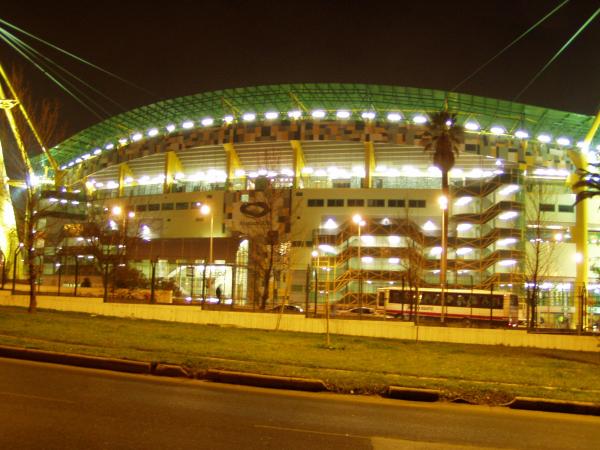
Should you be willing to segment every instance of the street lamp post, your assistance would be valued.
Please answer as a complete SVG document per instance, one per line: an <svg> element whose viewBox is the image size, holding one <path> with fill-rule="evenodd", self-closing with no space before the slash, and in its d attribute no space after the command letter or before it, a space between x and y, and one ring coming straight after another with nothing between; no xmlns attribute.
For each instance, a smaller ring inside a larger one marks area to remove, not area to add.
<svg viewBox="0 0 600 450"><path fill-rule="evenodd" d="M19 246L15 249L13 261L13 272L12 287L12 291L11 291L14 296L16 288L17 268L17 261L18 255L21 250L24 246L24 244L19 242Z"/></svg>
<svg viewBox="0 0 600 450"><path fill-rule="evenodd" d="M442 213L441 245L442 249L440 265L440 286L441 290L440 299L441 309L440 320L443 324L445 320L445 299L447 268L448 238L447 234L448 216L448 198L445 196L441 196L438 200Z"/></svg>
<svg viewBox="0 0 600 450"><path fill-rule="evenodd" d="M355 214L352 219L355 224L357 224L358 230L358 244L357 249L359 269L358 270L358 286L359 308L359 318L362 319L363 296L362 295L362 271L361 248L361 228L365 225L365 221L362 218L360 214Z"/></svg>
<svg viewBox="0 0 600 450"><path fill-rule="evenodd" d="M210 215L210 221L209 254L209 258L208 262L212 264L213 260L213 235L214 219L214 215L212 211L210 206L206 204L203 204L200 209L201 214L206 216Z"/></svg>

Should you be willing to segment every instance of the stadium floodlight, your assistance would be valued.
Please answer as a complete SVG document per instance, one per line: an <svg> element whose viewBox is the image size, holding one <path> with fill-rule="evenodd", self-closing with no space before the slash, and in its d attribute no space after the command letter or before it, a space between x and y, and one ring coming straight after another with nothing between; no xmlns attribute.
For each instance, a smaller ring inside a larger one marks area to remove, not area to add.
<svg viewBox="0 0 600 450"><path fill-rule="evenodd" d="M148 136L151 137L157 136L159 133L158 129L156 128L151 128L147 133Z"/></svg>
<svg viewBox="0 0 600 450"><path fill-rule="evenodd" d="M323 110L319 110L314 110L312 113L312 117L316 119L324 118L326 114L327 113Z"/></svg>
<svg viewBox="0 0 600 450"><path fill-rule="evenodd" d="M547 134L540 134L537 138L539 142L545 143L549 143L551 140L551 136Z"/></svg>
<svg viewBox="0 0 600 450"><path fill-rule="evenodd" d="M395 257L391 257L388 259L388 263L393 264L399 264L400 262L400 258Z"/></svg>
<svg viewBox="0 0 600 450"><path fill-rule="evenodd" d="M336 117L339 119L347 119L349 118L351 114L350 111L346 110L338 110L336 114Z"/></svg>
<svg viewBox="0 0 600 450"><path fill-rule="evenodd" d="M569 146L571 142L567 137L560 137L556 139L557 144L561 146Z"/></svg>
<svg viewBox="0 0 600 450"><path fill-rule="evenodd" d="M182 122L182 127L185 129L189 129L193 128L194 124L194 122L190 120L189 120Z"/></svg>
<svg viewBox="0 0 600 450"><path fill-rule="evenodd" d="M142 139L143 137L142 133L137 132L132 135L131 138L133 142L136 142Z"/></svg>
<svg viewBox="0 0 600 450"><path fill-rule="evenodd" d="M75 163L81 163L83 160L80 158L76 158L75 161Z"/></svg>
<svg viewBox="0 0 600 450"><path fill-rule="evenodd" d="M301 118L302 114L302 111L298 110L293 110L288 112L288 117L292 118L293 119L297 119Z"/></svg>
<svg viewBox="0 0 600 450"><path fill-rule="evenodd" d="M377 114L373 111L366 111L362 113L361 116L364 120L371 120L375 119L376 115Z"/></svg>
<svg viewBox="0 0 600 450"><path fill-rule="evenodd" d="M495 135L501 135L506 133L506 132L505 128L499 125L494 125L490 128L490 132Z"/></svg>
<svg viewBox="0 0 600 450"><path fill-rule="evenodd" d="M270 111L265 113L265 118L268 120L273 120L278 118L279 117L279 113L274 111Z"/></svg>
<svg viewBox="0 0 600 450"><path fill-rule="evenodd" d="M398 122L402 120L402 114L401 114L397 112L389 112L387 116L387 120L391 122Z"/></svg>
<svg viewBox="0 0 600 450"><path fill-rule="evenodd" d="M425 124L428 120L426 116L422 114L418 114L414 116L413 117L412 119L415 124Z"/></svg>
<svg viewBox="0 0 600 450"><path fill-rule="evenodd" d="M464 128L469 131L478 131L480 130L480 126L477 122L473 120L469 120L464 124Z"/></svg>
<svg viewBox="0 0 600 450"><path fill-rule="evenodd" d="M175 132L176 126L173 124L169 124L166 126L166 130L170 133L172 133L174 130Z"/></svg>
<svg viewBox="0 0 600 450"><path fill-rule="evenodd" d="M207 118L203 118L201 121L202 126L209 127L207 126L212 126L214 122L214 119L210 117L205 117Z"/></svg>
<svg viewBox="0 0 600 450"><path fill-rule="evenodd" d="M527 139L529 138L529 134L527 131L519 129L513 134L519 139Z"/></svg>
<svg viewBox="0 0 600 450"><path fill-rule="evenodd" d="M256 114L252 113L244 113L242 116L242 120L246 122L250 122L255 120L256 118Z"/></svg>
<svg viewBox="0 0 600 450"><path fill-rule="evenodd" d="M110 144L106 144L104 148L107 150L112 150L114 148L114 144L112 143L108 143Z"/></svg>
<svg viewBox="0 0 600 450"><path fill-rule="evenodd" d="M87 153L85 154L84 154L80 157L84 160L88 160L87 159L91 158L91 154Z"/></svg>
<svg viewBox="0 0 600 450"><path fill-rule="evenodd" d="M229 124L233 122L234 120L234 116L232 115L227 115L223 117L223 121L227 124Z"/></svg>
<svg viewBox="0 0 600 450"><path fill-rule="evenodd" d="M97 148L93 150L93 154L96 155L100 155L98 154L102 153L102 149L98 148Z"/></svg>

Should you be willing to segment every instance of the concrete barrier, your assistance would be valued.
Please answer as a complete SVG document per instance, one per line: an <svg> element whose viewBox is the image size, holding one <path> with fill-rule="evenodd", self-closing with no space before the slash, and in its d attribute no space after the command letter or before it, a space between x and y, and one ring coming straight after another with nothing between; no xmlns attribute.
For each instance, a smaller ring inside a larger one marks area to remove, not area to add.
<svg viewBox="0 0 600 450"><path fill-rule="evenodd" d="M145 319L186 323L209 324L268 330L278 330L311 333L325 333L326 327L325 319L306 318L300 315L283 314L279 320L278 314L224 311L203 311L200 306L191 306L107 303L103 303L101 298L89 297L68 297L42 296L37 298L39 308L127 318ZM446 342L467 344L500 345L516 347L531 347L564 350L600 352L600 338L592 336L558 335L548 334L529 334L525 330L503 329L489 329L422 326L417 327L411 322L330 319L330 332L333 334L435 342ZM0 305L28 307L28 295L0 295Z"/></svg>

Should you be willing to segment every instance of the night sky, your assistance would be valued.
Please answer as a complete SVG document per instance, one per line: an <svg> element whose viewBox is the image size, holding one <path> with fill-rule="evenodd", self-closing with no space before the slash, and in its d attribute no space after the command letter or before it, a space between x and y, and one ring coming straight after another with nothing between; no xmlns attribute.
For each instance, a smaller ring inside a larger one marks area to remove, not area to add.
<svg viewBox="0 0 600 450"><path fill-rule="evenodd" d="M170 1L159 7L151 2L117 1L54 2L6 1L0 10L0 17L145 88L154 94L137 91L77 64L37 44L36 48L72 70L128 109L164 99L218 89L265 84L304 82L350 82L399 85L447 90L453 87L558 4L561 0L416 1L273 1ZM571 0L557 14L458 90L483 96L512 100L533 76L600 5L598 0ZM548 70L519 100L525 103L594 115L600 102L600 20L599 16ZM68 125L69 134L96 123L98 119L60 92L34 70L24 66L36 96L58 97L63 105L63 117ZM16 62L25 66L24 60L0 41L0 58L8 70ZM104 102L112 115L123 111Z"/></svg>

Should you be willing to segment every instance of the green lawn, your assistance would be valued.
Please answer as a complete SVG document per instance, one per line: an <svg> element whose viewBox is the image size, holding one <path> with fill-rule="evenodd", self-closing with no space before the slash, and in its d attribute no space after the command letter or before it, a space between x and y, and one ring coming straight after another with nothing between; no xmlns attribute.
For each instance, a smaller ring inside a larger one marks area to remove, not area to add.
<svg viewBox="0 0 600 450"><path fill-rule="evenodd" d="M210 368L248 371L276 375L321 378L336 392L379 393L388 385L435 388L442 388L447 398L461 397L479 403L497 404L507 401L516 395L596 402L600 404L600 353L590 353L474 345L434 343L342 336L332 336L332 347L326 348L324 335L246 329L115 318L41 310L30 316L24 308L0 307L0 344L56 351L180 364L199 370Z"/></svg>

